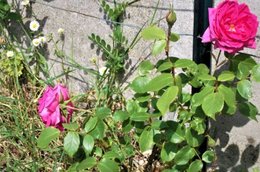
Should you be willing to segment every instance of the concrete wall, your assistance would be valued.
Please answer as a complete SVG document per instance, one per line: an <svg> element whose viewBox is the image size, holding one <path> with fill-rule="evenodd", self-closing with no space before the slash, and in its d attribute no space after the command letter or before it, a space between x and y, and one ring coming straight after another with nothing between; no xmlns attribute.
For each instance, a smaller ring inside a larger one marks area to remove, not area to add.
<svg viewBox="0 0 260 172"><path fill-rule="evenodd" d="M101 35L108 40L111 30L96 0L38 0L33 5L33 10L38 19L42 21L43 31L46 35L52 33L57 40L58 36L57 31L60 27L65 29L65 40L64 49L67 54L72 55L80 64L84 64L87 67L93 67L89 59L101 55L95 48L91 47L91 41L86 37L92 33ZM220 117L217 123L213 122L215 137L218 138L218 145L216 148L218 156L218 163L220 167L220 171L246 171L260 165L259 153L260 137L260 124L254 121L250 121L246 118L239 115L232 117ZM167 13L170 4L173 3L177 14L178 19L173 30L181 35L181 39L178 43L172 44L171 55L183 58L192 58L193 22L193 8L194 0L161 0L156 18L158 19L164 17ZM150 20L158 0L141 0L141 2L136 3L127 10L124 27L124 30L129 38L131 41L142 25L146 22ZM131 65L132 67L141 60L147 58L154 59L154 57L148 56L150 48L150 44L141 40L130 53ZM69 86L75 91L84 91L92 81L82 71L77 71L73 75L75 78L71 80L73 84ZM53 44L49 43L49 53L50 63L55 64L52 70L54 75L60 74L60 65L54 62L58 58L53 55ZM260 17L260 7L257 0L244 0L250 7L252 11ZM260 99L259 85L254 84L254 97L252 100L256 106L260 109ZM259 57L256 60L260 61L260 54L259 31L257 40L258 50L245 50ZM159 24L165 28L167 24L163 21ZM85 82L79 81L80 80L85 80Z"/></svg>

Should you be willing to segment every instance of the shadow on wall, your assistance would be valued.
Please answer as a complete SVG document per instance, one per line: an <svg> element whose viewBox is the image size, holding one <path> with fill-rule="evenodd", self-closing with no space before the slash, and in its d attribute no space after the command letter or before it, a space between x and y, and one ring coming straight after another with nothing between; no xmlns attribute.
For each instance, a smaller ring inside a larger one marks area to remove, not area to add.
<svg viewBox="0 0 260 172"><path fill-rule="evenodd" d="M239 149L239 145L235 144L232 144L228 145L229 143L229 133L233 127L241 127L245 125L249 122L248 118L240 114L236 114L233 116L225 116L223 115L218 117L216 121L211 121L211 130L215 139L215 140L219 140L219 144L215 147L215 149L217 156L217 165L219 168L219 172L225 172L229 171L234 172L248 172L248 169L254 165L256 163L259 156L260 143L255 143L254 139L250 137L247 138L247 145L246 149L242 150Z"/></svg>

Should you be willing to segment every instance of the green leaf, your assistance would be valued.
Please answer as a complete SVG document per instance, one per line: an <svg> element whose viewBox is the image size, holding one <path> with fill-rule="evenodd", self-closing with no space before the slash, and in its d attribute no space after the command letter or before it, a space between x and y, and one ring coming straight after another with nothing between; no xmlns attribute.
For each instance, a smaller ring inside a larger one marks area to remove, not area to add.
<svg viewBox="0 0 260 172"><path fill-rule="evenodd" d="M71 131L76 131L79 127L79 125L75 122L73 123L68 124L66 123L62 124L64 128L65 128Z"/></svg>
<svg viewBox="0 0 260 172"><path fill-rule="evenodd" d="M141 62L138 68L140 76L141 75L145 75L149 73L149 71L151 71L154 67L154 65L148 60L143 60L145 61Z"/></svg>
<svg viewBox="0 0 260 172"><path fill-rule="evenodd" d="M252 77L255 81L260 82L260 64L256 65L252 70Z"/></svg>
<svg viewBox="0 0 260 172"><path fill-rule="evenodd" d="M218 77L218 81L224 82L227 81L233 81L235 77L235 74L233 72L229 71L223 71Z"/></svg>
<svg viewBox="0 0 260 172"><path fill-rule="evenodd" d="M100 139L104 138L105 134L105 127L106 129L104 122L101 120L99 120L96 125L95 129L90 132L89 134L91 135L96 139Z"/></svg>
<svg viewBox="0 0 260 172"><path fill-rule="evenodd" d="M200 93L195 93L192 98L192 105L198 107L196 106L200 106L203 102L204 98L208 95L214 92L214 87L210 86L205 87L202 91L198 92Z"/></svg>
<svg viewBox="0 0 260 172"><path fill-rule="evenodd" d="M166 40L160 40L155 42L153 47L152 50L152 55L155 56L159 55L163 50L164 52L166 45Z"/></svg>
<svg viewBox="0 0 260 172"><path fill-rule="evenodd" d="M212 118L215 119L215 114L219 112L223 109L224 105L224 99L222 95L223 94L217 93L212 93L208 95L204 98L202 105L202 108L205 113L207 116Z"/></svg>
<svg viewBox="0 0 260 172"><path fill-rule="evenodd" d="M161 150L160 156L163 162L166 163L164 162L169 162L173 160L178 150L178 149L177 145L173 143L167 142L168 143L164 143Z"/></svg>
<svg viewBox="0 0 260 172"><path fill-rule="evenodd" d="M179 35L175 33L171 33L170 37L170 41L175 42L177 42L180 38L180 36Z"/></svg>
<svg viewBox="0 0 260 172"><path fill-rule="evenodd" d="M207 163L211 163L214 159L215 157L215 153L212 151L208 151L204 152L202 156L202 160Z"/></svg>
<svg viewBox="0 0 260 172"><path fill-rule="evenodd" d="M85 132L87 132L87 133L91 131L95 128L98 121L98 118L96 117L91 117L85 125L85 129L84 127Z"/></svg>
<svg viewBox="0 0 260 172"><path fill-rule="evenodd" d="M184 129L182 129L181 125L176 122L172 122L173 125L171 125L169 126L169 130L166 130L165 135L166 133L166 139L171 142L174 143L180 143L184 141L185 139L185 133Z"/></svg>
<svg viewBox="0 0 260 172"><path fill-rule="evenodd" d="M106 152L103 156L103 158L110 159L121 158L118 156L120 156L118 152L119 151L112 151L114 150Z"/></svg>
<svg viewBox="0 0 260 172"><path fill-rule="evenodd" d="M79 135L78 133L74 132L67 132L69 133L65 136L64 141L64 149L71 158L77 151L79 147L80 142Z"/></svg>
<svg viewBox="0 0 260 172"><path fill-rule="evenodd" d="M246 78L250 73L250 72L257 63L256 63L254 59L249 56L249 57L245 59L241 62L238 65L238 78L241 79Z"/></svg>
<svg viewBox="0 0 260 172"><path fill-rule="evenodd" d="M136 113L133 113L130 117L130 118L132 121L141 122L148 120L151 116L147 113L145 112L140 112Z"/></svg>
<svg viewBox="0 0 260 172"><path fill-rule="evenodd" d="M132 82L130 86L133 90L134 91L137 93L145 93L146 91L146 89L145 89L148 84L150 80L147 76L140 76L136 78L132 81Z"/></svg>
<svg viewBox="0 0 260 172"><path fill-rule="evenodd" d="M252 96L252 89L251 82L247 80L241 80L243 81L239 81L237 85L237 89L239 94L244 98L246 99L250 99Z"/></svg>
<svg viewBox="0 0 260 172"><path fill-rule="evenodd" d="M199 135L204 133L206 129L206 125L204 119L199 118L195 118L191 121L190 125L191 124L192 129L193 129L198 132Z"/></svg>
<svg viewBox="0 0 260 172"><path fill-rule="evenodd" d="M171 104L177 97L178 93L178 87L176 86L172 86L168 88L167 89L159 99L157 103L157 106L160 111L162 115L165 115L167 111L168 111Z"/></svg>
<svg viewBox="0 0 260 172"><path fill-rule="evenodd" d="M83 146L88 153L91 153L92 149L93 151L94 143L94 138L90 135L85 135L83 141Z"/></svg>
<svg viewBox="0 0 260 172"><path fill-rule="evenodd" d="M216 144L215 140L208 135L207 134L208 142L208 146L211 147L215 147L216 145Z"/></svg>
<svg viewBox="0 0 260 172"><path fill-rule="evenodd" d="M105 107L100 107L96 109L96 114L95 112L96 116L100 119L103 119L110 115L111 114L111 110L109 108Z"/></svg>
<svg viewBox="0 0 260 172"><path fill-rule="evenodd" d="M158 91L167 86L173 85L174 81L173 83L173 78L172 74L166 73L164 73L160 75L151 80L148 84L145 89L148 91Z"/></svg>
<svg viewBox="0 0 260 172"><path fill-rule="evenodd" d="M119 172L119 168L118 164L114 161L109 159L105 159L105 158L103 159L99 162L97 166L99 171L100 172Z"/></svg>
<svg viewBox="0 0 260 172"><path fill-rule="evenodd" d="M37 141L37 146L42 149L46 149L51 141L53 141L53 140L58 138L60 133L60 130L57 129L52 127L47 127L49 128L45 128L41 133Z"/></svg>
<svg viewBox="0 0 260 172"><path fill-rule="evenodd" d="M79 171L92 168L93 167L97 164L96 159L93 157L89 157L85 159L86 160L81 161L77 167L78 172Z"/></svg>
<svg viewBox="0 0 260 172"><path fill-rule="evenodd" d="M258 115L258 110L256 106L249 102L243 102L245 103L240 103L238 107L239 107L239 112L240 110L241 114L247 116L249 118L257 121L256 115Z"/></svg>
<svg viewBox="0 0 260 172"><path fill-rule="evenodd" d="M143 131L139 139L139 145L141 152L144 152L148 150L151 150L154 144L153 140L154 134L154 130L148 127L146 127Z"/></svg>
<svg viewBox="0 0 260 172"><path fill-rule="evenodd" d="M192 147L196 147L200 146L204 139L204 136L200 135L198 135L195 131L191 129L187 129L186 132L185 136L188 144Z"/></svg>
<svg viewBox="0 0 260 172"><path fill-rule="evenodd" d="M217 79L213 76L205 73L198 75L198 79L200 79L202 81L214 81Z"/></svg>
<svg viewBox="0 0 260 172"><path fill-rule="evenodd" d="M145 28L142 32L141 34L144 39L147 40L161 40L166 39L166 36L165 31L160 28L156 26L150 26L146 28Z"/></svg>
<svg viewBox="0 0 260 172"><path fill-rule="evenodd" d="M128 119L129 118L129 114L125 111L118 110L120 111L116 111L113 116L113 118L115 122L122 122Z"/></svg>
<svg viewBox="0 0 260 172"><path fill-rule="evenodd" d="M192 149L191 147L187 145L187 146L184 147L179 150L176 155L174 159L176 164L179 165L184 165L188 163L195 155L195 151L193 147Z"/></svg>
<svg viewBox="0 0 260 172"><path fill-rule="evenodd" d="M203 166L203 164L201 160L196 160L191 163L187 172L200 172L202 170Z"/></svg>
<svg viewBox="0 0 260 172"><path fill-rule="evenodd" d="M233 90L232 89L221 84L218 88L218 92L221 93L224 98L225 103L227 104L229 108L228 113L233 114L236 112L236 96Z"/></svg>
<svg viewBox="0 0 260 172"><path fill-rule="evenodd" d="M174 63L174 67L179 68L193 68L197 66L195 62L191 60L187 59L179 59Z"/></svg>
<svg viewBox="0 0 260 172"><path fill-rule="evenodd" d="M172 62L168 61L167 61L163 63L158 67L157 71L160 72L170 69L174 66Z"/></svg>

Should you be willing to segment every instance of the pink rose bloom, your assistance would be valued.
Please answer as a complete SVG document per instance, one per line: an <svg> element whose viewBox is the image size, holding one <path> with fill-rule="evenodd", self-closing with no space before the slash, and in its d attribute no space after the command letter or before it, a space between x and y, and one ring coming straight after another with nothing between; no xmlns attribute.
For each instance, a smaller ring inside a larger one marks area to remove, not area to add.
<svg viewBox="0 0 260 172"><path fill-rule="evenodd" d="M205 32L202 38L202 42L205 43L209 42L213 42L215 47L227 52L233 54L241 50L245 47L256 49L256 43L255 39L259 22L258 23L257 16L251 13L247 5L243 3L241 4L238 3L237 0L226 0L221 3L215 8L209 8L209 26Z"/></svg>
<svg viewBox="0 0 260 172"><path fill-rule="evenodd" d="M66 104L67 108L65 110L60 108L62 107L59 105L70 99L69 96L68 89L60 84L57 84L54 88L50 86L47 87L44 92L42 96L39 100L39 104L38 109L40 116L43 122L47 127L50 126L56 127L62 131L64 130L62 123L69 123L71 117L73 112L73 105L70 101Z"/></svg>

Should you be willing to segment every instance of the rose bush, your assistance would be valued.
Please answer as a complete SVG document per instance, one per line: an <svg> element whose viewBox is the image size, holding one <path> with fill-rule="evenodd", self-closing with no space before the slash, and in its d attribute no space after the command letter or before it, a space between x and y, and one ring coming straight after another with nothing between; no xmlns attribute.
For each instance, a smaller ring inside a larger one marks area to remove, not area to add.
<svg viewBox="0 0 260 172"><path fill-rule="evenodd" d="M68 102L64 102L70 100L68 89L64 86L60 84L57 84L54 88L50 86L47 87L44 92L42 96L39 100L39 104L38 109L40 116L43 122L46 126L52 126L57 128L62 131L64 130L63 126L61 125L64 123L69 123L71 117L73 112L73 105L71 101ZM61 111L63 110L61 106L59 106L63 103L65 103L67 112L65 116L65 111Z"/></svg>
<svg viewBox="0 0 260 172"><path fill-rule="evenodd" d="M227 52L233 54L241 50L245 47L256 49L256 44L255 39L259 22L258 23L257 16L251 13L247 5L243 3L244 4L240 4L235 0L226 0L221 3L215 8L209 8L209 26L205 32L202 38L202 42L206 43L207 42L213 42L215 47Z"/></svg>

